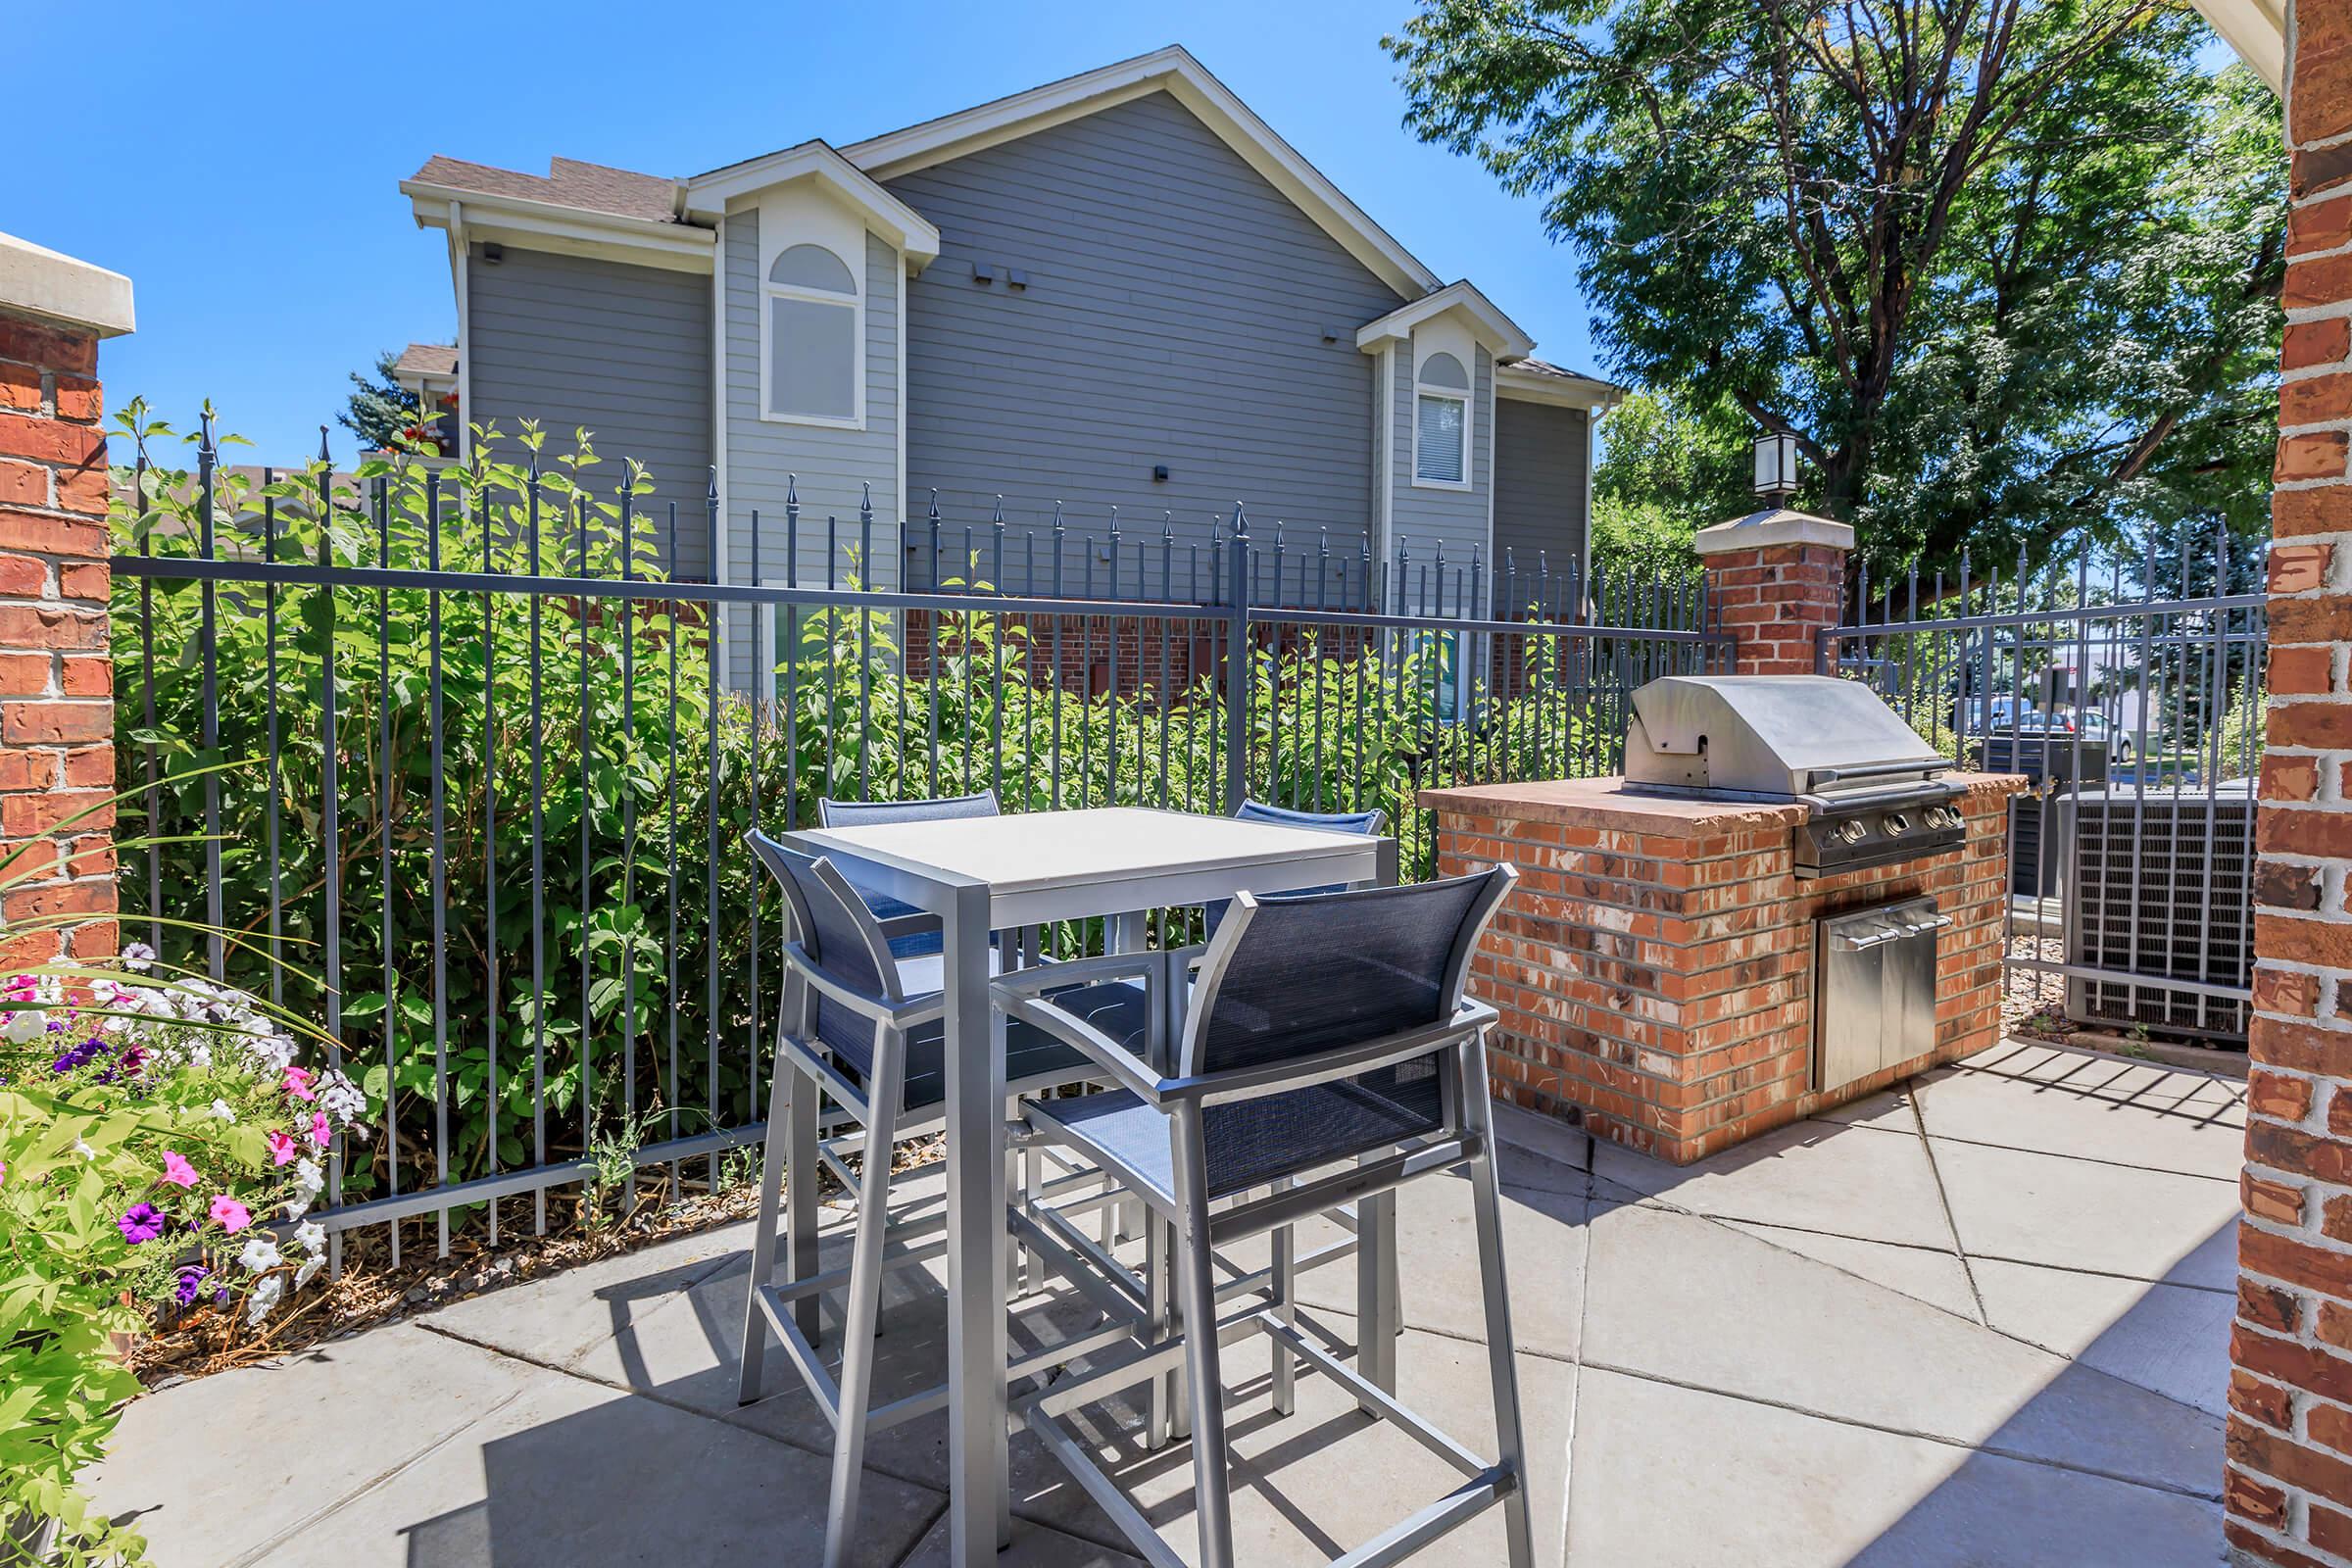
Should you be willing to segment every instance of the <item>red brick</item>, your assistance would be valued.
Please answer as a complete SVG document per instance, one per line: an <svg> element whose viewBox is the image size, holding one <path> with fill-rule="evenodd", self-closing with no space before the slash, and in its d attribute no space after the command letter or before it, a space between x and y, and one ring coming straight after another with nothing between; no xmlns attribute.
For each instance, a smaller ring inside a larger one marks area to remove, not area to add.
<svg viewBox="0 0 2352 1568"><path fill-rule="evenodd" d="M2352 530L2352 487L2320 487L2278 492L2273 496L2273 530L2276 537L2288 538Z"/></svg>
<svg viewBox="0 0 2352 1568"><path fill-rule="evenodd" d="M2288 265L2280 302L2288 310L2328 306L2352 299L2352 256L2338 255L2292 262Z"/></svg>
<svg viewBox="0 0 2352 1568"><path fill-rule="evenodd" d="M2314 1401L2307 1407L2305 1430L2308 1437L2339 1452L2352 1452L2352 1412L2337 1404Z"/></svg>
<svg viewBox="0 0 2352 1568"><path fill-rule="evenodd" d="M111 584L111 568L108 563L100 561L63 564L59 569L59 592L64 599L105 602L108 598Z"/></svg>
<svg viewBox="0 0 2352 1568"><path fill-rule="evenodd" d="M2352 1308L2336 1301L2327 1300L2320 1303L2314 1326L2314 1334L2322 1342L2341 1349L2352 1350Z"/></svg>
<svg viewBox="0 0 2352 1568"><path fill-rule="evenodd" d="M104 416L103 397L100 383L93 378L58 372L52 379L55 411L58 417L94 423Z"/></svg>
<svg viewBox="0 0 2352 1568"><path fill-rule="evenodd" d="M2253 894L2254 902L2263 906L2309 911L2317 910L2321 902L2321 880L2317 866L2265 859L2257 862Z"/></svg>
<svg viewBox="0 0 2352 1568"><path fill-rule="evenodd" d="M57 470L56 506L60 510L103 517L108 509L110 498L110 475L102 453L89 466Z"/></svg>
<svg viewBox="0 0 2352 1568"><path fill-rule="evenodd" d="M2278 1333L2293 1333L2297 1322L2299 1298L2290 1291L2241 1278L2237 1286L2238 1318ZM2256 1180L2249 1176L2241 1180Z"/></svg>
<svg viewBox="0 0 2352 1568"><path fill-rule="evenodd" d="M0 796L0 833L24 837L46 833L67 825L78 832L87 832L115 825L115 808L110 790L57 790L46 793Z"/></svg>
<svg viewBox="0 0 2352 1568"><path fill-rule="evenodd" d="M112 747L101 746L69 751L64 756L62 781L66 786L77 788L110 787L115 783L115 768Z"/></svg>
<svg viewBox="0 0 2352 1568"><path fill-rule="evenodd" d="M2323 1027L2277 1018L2257 1016L2250 1032L2250 1058L2255 1062L2322 1075L2334 1079L2352 1076L2352 1031ZM2287 975L2283 978L2299 978L2316 989L2316 977Z"/></svg>
<svg viewBox="0 0 2352 1568"><path fill-rule="evenodd" d="M2289 1438L2238 1419L2229 1421L2225 1446L2229 1460L2301 1490L2325 1496L2352 1496L2352 1464L2325 1451L2300 1445Z"/></svg>
<svg viewBox="0 0 2352 1568"><path fill-rule="evenodd" d="M2230 1408L2248 1419L2281 1432L2292 1431L2292 1396L2288 1390L2259 1378L2241 1369L2233 1368L2228 1401Z"/></svg>
<svg viewBox="0 0 2352 1568"><path fill-rule="evenodd" d="M91 332L11 317L0 317L0 360L11 360L51 368L93 374L96 368L97 337Z"/></svg>
<svg viewBox="0 0 2352 1568"><path fill-rule="evenodd" d="M2315 1501L2307 1509L2305 1534L2313 1546L2340 1557L2352 1556L2352 1516Z"/></svg>
<svg viewBox="0 0 2352 1568"><path fill-rule="evenodd" d="M39 411L42 398L42 376L37 368L9 364L0 364L0 410L17 410L30 413Z"/></svg>
<svg viewBox="0 0 2352 1568"><path fill-rule="evenodd" d="M2285 435L2279 440L2274 474L2275 480L2281 482L2344 478L2347 439L2343 431Z"/></svg>
<svg viewBox="0 0 2352 1568"><path fill-rule="evenodd" d="M70 938L70 950L74 958L85 961L111 958L118 953L120 944L119 923L113 919L91 921L74 927Z"/></svg>
<svg viewBox="0 0 2352 1568"><path fill-rule="evenodd" d="M34 887L15 887L0 896L0 914L13 923L64 915L110 913L115 910L115 890L112 882L92 881Z"/></svg>
<svg viewBox="0 0 2352 1568"><path fill-rule="evenodd" d="M100 649L107 645L107 621L103 614L62 606L0 605L0 647L23 649L46 647L61 649Z"/></svg>
<svg viewBox="0 0 2352 1568"><path fill-rule="evenodd" d="M105 524L72 517L6 510L10 498L0 493L0 549L27 550L52 555L103 557L110 548ZM0 488L4 488L4 474L10 464L0 461Z"/></svg>
<svg viewBox="0 0 2352 1568"><path fill-rule="evenodd" d="M2322 1249L2254 1227L2246 1227L2240 1233L2240 1267L2250 1274L2287 1282L2339 1298L2352 1297L2352 1255ZM2258 1122L2249 1126L2250 1149L2257 1129L2278 1131Z"/></svg>
<svg viewBox="0 0 2352 1568"><path fill-rule="evenodd" d="M2328 1199L2323 1205L2322 1230L2329 1238L2340 1241L2352 1240L2352 1199L2340 1195Z"/></svg>
<svg viewBox="0 0 2352 1568"><path fill-rule="evenodd" d="M0 461L0 506L30 507L48 506L50 494L50 472L46 468L10 460Z"/></svg>
<svg viewBox="0 0 2352 1568"><path fill-rule="evenodd" d="M2287 1494L2284 1491L2233 1470L2226 1473L2224 1501L2229 1512L2269 1529L2284 1530L2287 1513Z"/></svg>
<svg viewBox="0 0 2352 1568"><path fill-rule="evenodd" d="M2229 1544L2249 1560L2278 1568L2340 1568L2340 1564L2323 1563L2317 1558L2260 1535L2234 1517L2225 1517L2224 1536Z"/></svg>
<svg viewBox="0 0 2352 1568"><path fill-rule="evenodd" d="M2305 40L2298 31L2299 42L2291 74L2292 90L2288 95L2288 124L2291 141L2298 145L2329 140L2352 130L2352 49ZM2304 10L2325 10L2315 5Z"/></svg>
<svg viewBox="0 0 2352 1568"><path fill-rule="evenodd" d="M0 968L15 970L55 961L64 950L60 935L54 930L42 929L0 939Z"/></svg>
<svg viewBox="0 0 2352 1568"><path fill-rule="evenodd" d="M2276 594L2292 594L2314 591L2326 586L2333 546L2326 544L2275 545L2269 560L2269 592ZM2352 375L2328 378L2341 383L2348 396L2352 396Z"/></svg>
<svg viewBox="0 0 2352 1568"><path fill-rule="evenodd" d="M102 741L112 736L114 726L111 707L103 703L83 702L12 701L0 704L0 739L15 745L40 745Z"/></svg>
<svg viewBox="0 0 2352 1568"><path fill-rule="evenodd" d="M2352 355L2352 318L2335 317L2314 321L2292 323L2285 329L2281 361L2282 369L2291 370L2340 362ZM2352 208L2352 198L2347 198L2345 205Z"/></svg>
<svg viewBox="0 0 2352 1568"><path fill-rule="evenodd" d="M2248 1214L2280 1224L2294 1226L2301 1224L2304 1191L2301 1187L2258 1177L2249 1172L2240 1172L2241 1200Z"/></svg>
<svg viewBox="0 0 2352 1568"><path fill-rule="evenodd" d="M2311 1079L2256 1069L2249 1074L2247 1096L2248 1108L2256 1114L2298 1123L2308 1116L2313 1102L2313 1084ZM2352 1107L2352 1097L2347 1097L2344 1102Z"/></svg>
<svg viewBox="0 0 2352 1568"><path fill-rule="evenodd" d="M61 661L61 691L69 698L103 698L112 696L112 660L105 657L69 657Z"/></svg>
<svg viewBox="0 0 2352 1568"><path fill-rule="evenodd" d="M2261 772L2261 798L2265 800L2291 801L2310 801L2318 796L2319 774L2317 759L2270 754L2263 758ZM2274 671L2280 653L2276 650L2272 656Z"/></svg>
<svg viewBox="0 0 2352 1568"><path fill-rule="evenodd" d="M2286 695L2325 695L2330 691L2332 649L2327 646L2274 647L2269 658L2268 679L2271 692Z"/></svg>
<svg viewBox="0 0 2352 1568"><path fill-rule="evenodd" d="M2281 383L2279 399L2279 421L2282 427L2337 422L2352 416L2352 375L2338 373L2305 377Z"/></svg>
<svg viewBox="0 0 2352 1568"><path fill-rule="evenodd" d="M79 468L104 463L105 433L95 428L38 416L11 416L0 413L0 454L62 467Z"/></svg>

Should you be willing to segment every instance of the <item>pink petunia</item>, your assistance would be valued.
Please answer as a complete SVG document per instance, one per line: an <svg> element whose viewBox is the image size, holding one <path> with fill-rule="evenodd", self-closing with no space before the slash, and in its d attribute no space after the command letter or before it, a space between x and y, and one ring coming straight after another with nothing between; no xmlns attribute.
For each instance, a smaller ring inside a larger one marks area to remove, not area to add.
<svg viewBox="0 0 2352 1568"><path fill-rule="evenodd" d="M313 1117L311 1129L311 1136L315 1144L322 1150L331 1143L332 1131L328 1116L323 1112L316 1112Z"/></svg>
<svg viewBox="0 0 2352 1568"><path fill-rule="evenodd" d="M185 1188L191 1188L198 1183L199 1178L195 1169L183 1156L176 1152L167 1152L163 1156L165 1168L163 1181Z"/></svg>
<svg viewBox="0 0 2352 1568"><path fill-rule="evenodd" d="M250 1211L245 1205L226 1195L219 1195L212 1200L209 1210L210 1218L220 1224L225 1233L233 1234L247 1228L251 1223Z"/></svg>
<svg viewBox="0 0 2352 1568"><path fill-rule="evenodd" d="M267 1142L272 1157L273 1166L281 1167L294 1161L299 1155L299 1146L295 1139L281 1131L271 1131L268 1136Z"/></svg>
<svg viewBox="0 0 2352 1568"><path fill-rule="evenodd" d="M283 1083L284 1090L290 1096L308 1102L317 1099L313 1084L316 1075L310 1070L299 1066L290 1066L285 1069Z"/></svg>

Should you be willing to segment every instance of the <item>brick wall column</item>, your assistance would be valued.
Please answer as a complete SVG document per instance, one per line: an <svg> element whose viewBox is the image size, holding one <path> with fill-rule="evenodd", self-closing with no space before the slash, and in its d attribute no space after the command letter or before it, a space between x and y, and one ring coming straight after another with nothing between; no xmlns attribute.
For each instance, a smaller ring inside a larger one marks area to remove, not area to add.
<svg viewBox="0 0 2352 1568"><path fill-rule="evenodd" d="M2352 402L2352 0L2298 0L2288 39L2291 220L2271 567L2268 748L2260 775L2249 1110L2224 1495L2232 1561L2297 1568L2352 1566L2352 910L2346 877L2352 866L2352 482L2346 471Z"/></svg>
<svg viewBox="0 0 2352 1568"><path fill-rule="evenodd" d="M34 846L10 866L8 891L0 897L0 967L112 956L117 942L113 812L101 807L114 790L112 673L108 643L108 470L96 363L99 338L130 330L131 287L123 277L0 234L0 854ZM35 920L62 922L24 931Z"/></svg>
<svg viewBox="0 0 2352 1568"><path fill-rule="evenodd" d="M1846 563L1856 539L1851 525L1787 510L1768 510L1699 530L1692 543L1704 566L1708 594L1723 629L1737 639L1737 674L1810 674L1817 670L1817 632L1839 623Z"/></svg>

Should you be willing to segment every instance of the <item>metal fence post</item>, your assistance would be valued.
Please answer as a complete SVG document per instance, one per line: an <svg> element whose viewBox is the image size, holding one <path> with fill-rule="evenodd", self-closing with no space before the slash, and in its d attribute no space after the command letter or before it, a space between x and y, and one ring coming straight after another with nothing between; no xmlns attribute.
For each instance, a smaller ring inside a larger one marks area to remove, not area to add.
<svg viewBox="0 0 2352 1568"><path fill-rule="evenodd" d="M1247 797L1249 777L1248 759L1250 677L1249 650L1250 547L1246 511L1237 503L1229 550L1227 627L1224 689L1226 732L1226 807L1228 813L1238 811Z"/></svg>

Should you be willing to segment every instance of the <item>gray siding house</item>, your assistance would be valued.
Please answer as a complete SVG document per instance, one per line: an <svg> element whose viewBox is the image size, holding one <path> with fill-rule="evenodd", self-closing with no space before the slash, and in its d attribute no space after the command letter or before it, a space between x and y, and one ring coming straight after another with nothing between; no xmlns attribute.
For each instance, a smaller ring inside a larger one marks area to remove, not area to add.
<svg viewBox="0 0 2352 1568"><path fill-rule="evenodd" d="M602 457L635 456L654 472L658 507L678 503L680 571L749 581L757 512L762 581L825 570L823 519L841 518L845 543L867 497L879 521L861 575L874 586L917 585L933 497L953 538L1002 513L1016 530L1045 529L1059 504L1073 528L1100 533L1116 507L1124 528L1200 544L1239 501L1254 526L1392 558L1544 562L1556 572L1586 557L1592 423L1620 395L1609 383L1533 359L1529 336L1471 282L1439 279L1181 48L1172 47L842 148L816 139L683 179L555 159L543 177L435 156L402 185L419 224L446 231L457 302L458 344L413 350L416 390L457 401L457 426L539 419L555 445L585 426ZM789 482L802 506L801 560L787 565L781 523ZM1423 604L1401 579L1395 608L1466 613L1472 606ZM714 469L723 521L712 550L704 500ZM1155 564L1124 590L1159 591Z"/></svg>

